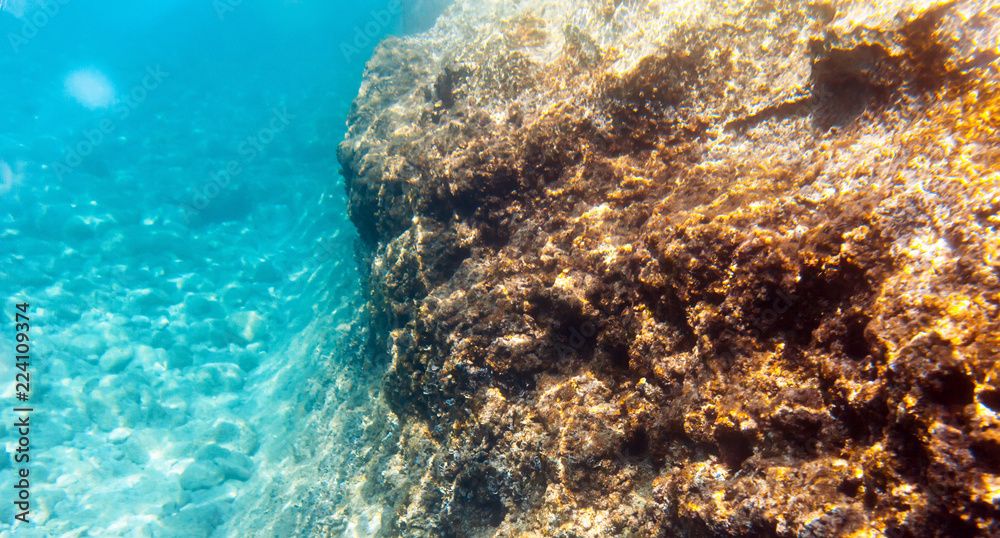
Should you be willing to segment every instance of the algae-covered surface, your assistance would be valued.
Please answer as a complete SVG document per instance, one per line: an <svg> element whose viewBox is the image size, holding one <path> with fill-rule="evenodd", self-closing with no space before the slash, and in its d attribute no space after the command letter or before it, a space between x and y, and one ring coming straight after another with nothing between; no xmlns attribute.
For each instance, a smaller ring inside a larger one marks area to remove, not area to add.
<svg viewBox="0 0 1000 538"><path fill-rule="evenodd" d="M357 487L388 504L377 532L387 536L1000 536L1000 388L997 378L1000 253L1000 175L997 131L1000 126L1000 4L992 1L516 2L458 0L424 33L383 41L370 61L339 154L347 182L350 215L360 232L375 351L386 368L379 400L389 408L384 430L393 440L359 462L367 473ZM317 516L318 528L341 529L331 515Z"/></svg>

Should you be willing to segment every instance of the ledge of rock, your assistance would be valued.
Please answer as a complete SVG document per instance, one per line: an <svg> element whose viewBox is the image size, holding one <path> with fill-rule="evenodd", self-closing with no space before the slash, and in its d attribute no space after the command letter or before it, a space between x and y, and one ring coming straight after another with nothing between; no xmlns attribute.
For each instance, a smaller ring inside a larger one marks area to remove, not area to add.
<svg viewBox="0 0 1000 538"><path fill-rule="evenodd" d="M408 536L674 536L1000 536L1000 314L1000 75L1000 5L996 1L676 2L457 0L425 34L385 41L371 59L339 153L368 269L376 348L387 354L383 395L400 422L398 453L379 475L394 511L382 532Z"/></svg>

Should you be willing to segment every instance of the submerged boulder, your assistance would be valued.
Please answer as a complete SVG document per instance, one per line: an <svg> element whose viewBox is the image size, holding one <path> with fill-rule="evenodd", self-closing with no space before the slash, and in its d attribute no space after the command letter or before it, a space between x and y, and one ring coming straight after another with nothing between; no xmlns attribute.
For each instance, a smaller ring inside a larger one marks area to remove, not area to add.
<svg viewBox="0 0 1000 538"><path fill-rule="evenodd" d="M385 536L994 536L1000 534L1000 387L997 370L1000 297L999 3L993 1L861 2L512 2L459 0L424 34L384 41L371 59L339 153L350 198L350 213L365 246L375 349L387 355L383 395L400 420L397 458L373 458L372 481L396 514L381 521Z"/></svg>

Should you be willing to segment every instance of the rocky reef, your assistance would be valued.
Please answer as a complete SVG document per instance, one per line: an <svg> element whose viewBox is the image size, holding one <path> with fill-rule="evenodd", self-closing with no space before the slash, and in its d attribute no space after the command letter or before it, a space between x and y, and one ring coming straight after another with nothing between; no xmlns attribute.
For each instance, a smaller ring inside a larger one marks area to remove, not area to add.
<svg viewBox="0 0 1000 538"><path fill-rule="evenodd" d="M1000 535L1000 165L1000 2L967 0L807 1L543 1L457 0L427 33L384 41L371 59L339 154L367 269L373 342L385 371L380 397L391 413L392 440L369 457L364 492L389 504L379 532L387 536L604 536L947 537Z"/></svg>

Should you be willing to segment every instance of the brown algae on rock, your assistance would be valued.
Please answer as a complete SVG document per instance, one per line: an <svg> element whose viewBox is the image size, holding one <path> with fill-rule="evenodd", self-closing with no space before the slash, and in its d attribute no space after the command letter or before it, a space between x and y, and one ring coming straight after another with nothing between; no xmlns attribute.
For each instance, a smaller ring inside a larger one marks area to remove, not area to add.
<svg viewBox="0 0 1000 538"><path fill-rule="evenodd" d="M992 1L777 2L503 2L458 0L426 34L384 41L371 60L339 153L348 183L351 215L365 242L376 349L388 353L383 396L400 423L394 457L372 458L368 480L395 512L383 520L381 534L413 536L1000 536L1000 383L998 376L1000 280L1000 86L1000 4Z"/></svg>

